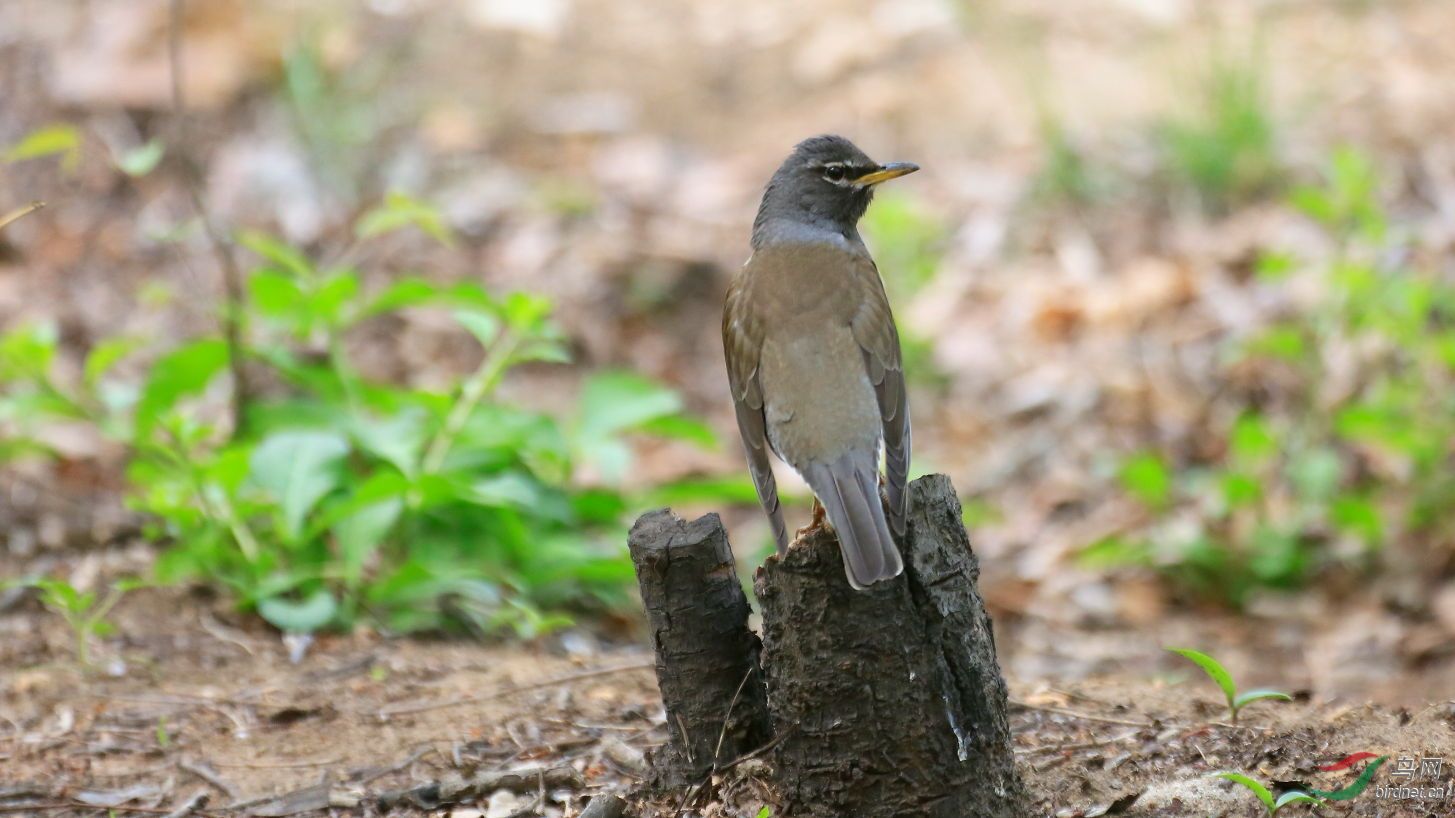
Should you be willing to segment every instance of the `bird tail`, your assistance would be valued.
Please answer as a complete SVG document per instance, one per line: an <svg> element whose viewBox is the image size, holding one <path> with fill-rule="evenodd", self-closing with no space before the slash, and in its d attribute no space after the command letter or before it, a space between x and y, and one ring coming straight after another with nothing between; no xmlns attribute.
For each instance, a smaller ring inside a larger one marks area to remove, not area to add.
<svg viewBox="0 0 1455 818"><path fill-rule="evenodd" d="M804 471L804 477L823 505L838 537L849 583L855 590L863 590L873 583L898 576L903 571L903 560L890 532L878 488L877 452L849 452L830 464L812 463Z"/></svg>

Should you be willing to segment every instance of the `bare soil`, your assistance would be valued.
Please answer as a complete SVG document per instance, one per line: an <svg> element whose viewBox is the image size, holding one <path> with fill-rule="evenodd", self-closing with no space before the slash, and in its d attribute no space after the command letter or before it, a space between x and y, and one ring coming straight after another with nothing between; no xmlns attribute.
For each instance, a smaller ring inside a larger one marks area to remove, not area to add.
<svg viewBox="0 0 1455 818"><path fill-rule="evenodd" d="M161 814L203 791L211 797L202 815L374 814L382 794L494 771L572 768L580 781L544 790L543 814L571 816L597 791L630 793L643 816L752 816L773 798L765 760L749 758L703 786L687 804L684 792L654 798L637 792L646 752L662 741L666 728L647 650L635 636L575 630L527 645L390 638L364 631L348 636L321 636L291 661L289 640L204 593L176 589L146 589L129 594L113 615L120 636L96 644L93 668L78 667L65 623L30 599L13 600L0 625L0 812L41 815ZM1055 684L1012 676L1013 732L1019 764L1040 816L1146 815L1256 815L1262 809L1244 789L1207 777L1220 769L1244 772L1271 784L1337 790L1355 775L1316 769L1357 751L1392 756L1375 783L1390 784L1394 757L1445 759L1444 778L1410 783L1444 787L1455 770L1455 700L1404 709L1300 694L1297 702L1254 704L1232 725L1214 688L1202 678L1127 674ZM1379 799L1372 789L1348 804L1322 808L1322 816L1451 816L1450 801ZM478 792L449 807L458 816L530 814L542 792ZM433 814L406 801L395 814Z"/></svg>

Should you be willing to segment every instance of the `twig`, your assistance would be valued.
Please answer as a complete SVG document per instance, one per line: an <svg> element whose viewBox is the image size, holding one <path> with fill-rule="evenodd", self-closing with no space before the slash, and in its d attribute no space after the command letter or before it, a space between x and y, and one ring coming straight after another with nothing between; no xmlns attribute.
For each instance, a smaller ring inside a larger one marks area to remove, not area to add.
<svg viewBox="0 0 1455 818"><path fill-rule="evenodd" d="M392 765L367 772L353 779L349 783L355 786L362 786L390 774L406 769L425 756L432 752L437 752L433 746L426 746L412 753L400 761Z"/></svg>
<svg viewBox="0 0 1455 818"><path fill-rule="evenodd" d="M681 815L682 811L698 797L707 784L711 782L712 778L736 767L741 764L765 754L796 732L796 727L790 727L762 746L721 766L714 765L713 769L699 782L690 789L679 802L673 812L674 816Z"/></svg>
<svg viewBox="0 0 1455 818"><path fill-rule="evenodd" d="M1156 726L1150 722L1142 722L1084 713L1067 709L1048 706L1036 705L1017 700L1009 700L1008 705L1016 708L1044 712L1089 721L1095 721L1126 726L1147 728Z"/></svg>
<svg viewBox="0 0 1455 818"><path fill-rule="evenodd" d="M195 762L185 758L177 763L178 768L199 778L216 788L232 800L237 800L238 792L234 786L204 762Z"/></svg>
<svg viewBox="0 0 1455 818"><path fill-rule="evenodd" d="M35 811L73 810L87 812L131 813L166 816L170 813L169 809L121 805L104 807L78 802L53 802L40 804L10 805L0 806L0 813L25 813ZM195 809L191 814L204 816L204 818L225 818L221 813Z"/></svg>
<svg viewBox="0 0 1455 818"><path fill-rule="evenodd" d="M187 111L184 89L184 70L182 32L184 21L186 0L170 0L170 14L168 38L168 53L173 113L176 119L177 149L183 174L184 184L194 212L200 222L221 271L226 303L223 312L223 329L233 386L231 409L234 435L241 429L249 393L243 358L242 329L244 294L242 273L230 246L219 231L202 194L202 182L199 168L188 152Z"/></svg>
<svg viewBox="0 0 1455 818"><path fill-rule="evenodd" d="M185 801L166 815L165 818L184 818L193 814L207 803L209 799L209 794L204 788L195 792Z"/></svg>
<svg viewBox="0 0 1455 818"><path fill-rule="evenodd" d="M546 769L513 772L495 771L478 774L469 779L453 776L403 790L394 790L381 793L374 799L380 811L387 811L398 806L410 806L426 810L434 810L447 805L459 803L502 789L519 792L552 788L580 789L586 785L580 774L573 767L563 766Z"/></svg>
<svg viewBox="0 0 1455 818"><path fill-rule="evenodd" d="M462 697L440 702L417 702L379 708L376 714L379 719L386 719L393 716L419 713L497 699L523 692L565 684L585 679L618 673L653 668L655 662L643 662L604 668L577 673L539 682L498 690L483 694Z"/></svg>
<svg viewBox="0 0 1455 818"><path fill-rule="evenodd" d="M0 230L2 230L14 222L24 217L45 207L45 203L41 201L33 201L27 205L0 216Z"/></svg>
<svg viewBox="0 0 1455 818"><path fill-rule="evenodd" d="M1077 751L1085 749L1091 749L1118 743L1136 737L1140 732L1139 728L1108 739L1094 739L1089 741L1055 745L1045 745L1034 747L1018 749L1014 752L1018 755L1025 755L1051 752L1055 753Z"/></svg>
<svg viewBox="0 0 1455 818"><path fill-rule="evenodd" d="M343 759L336 757L327 759L315 760L242 762L242 761L235 762L219 761L214 762L217 766L253 769L285 769L311 767L325 767L341 763Z"/></svg>

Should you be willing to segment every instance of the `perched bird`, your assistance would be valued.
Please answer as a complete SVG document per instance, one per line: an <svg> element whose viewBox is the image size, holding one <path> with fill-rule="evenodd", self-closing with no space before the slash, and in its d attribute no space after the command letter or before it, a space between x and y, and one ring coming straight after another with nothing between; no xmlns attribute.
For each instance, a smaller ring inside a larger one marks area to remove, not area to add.
<svg viewBox="0 0 1455 818"><path fill-rule="evenodd" d="M904 534L911 432L898 334L880 275L856 227L879 183L919 170L911 163L879 164L842 136L814 136L797 145L766 186L752 230L752 254L733 281L726 298L722 328L727 367L739 428L759 498L771 521L780 553L787 549L787 534L769 457L770 449L797 471L811 487L838 536L849 584L857 590L901 574L904 562L890 531ZM879 492L879 456L882 443L887 466L887 514Z"/></svg>

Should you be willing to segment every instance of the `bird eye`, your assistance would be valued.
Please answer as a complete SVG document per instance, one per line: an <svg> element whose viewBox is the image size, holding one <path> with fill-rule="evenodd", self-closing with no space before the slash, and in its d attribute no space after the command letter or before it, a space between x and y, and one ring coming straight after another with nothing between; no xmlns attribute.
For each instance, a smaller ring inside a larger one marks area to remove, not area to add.
<svg viewBox="0 0 1455 818"><path fill-rule="evenodd" d="M827 180L834 182L842 181L846 176L846 168L841 165L829 165L824 170L824 175Z"/></svg>

